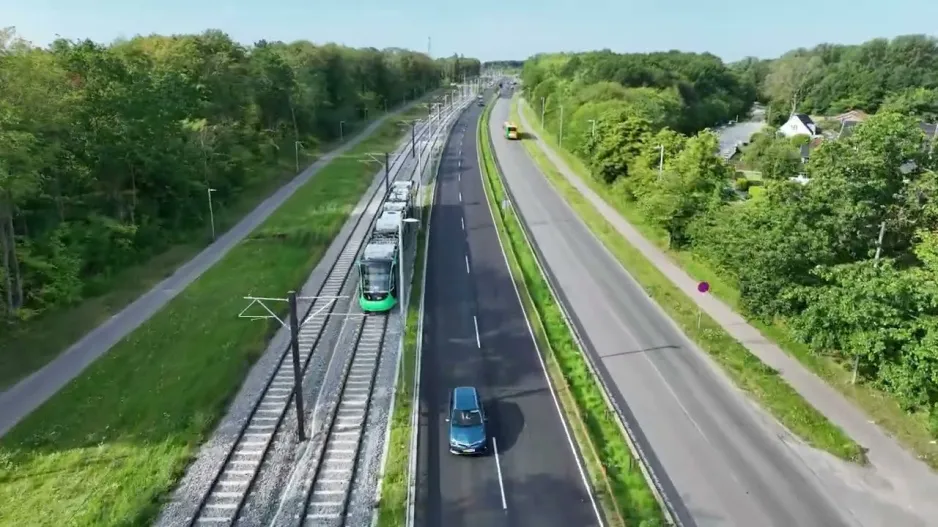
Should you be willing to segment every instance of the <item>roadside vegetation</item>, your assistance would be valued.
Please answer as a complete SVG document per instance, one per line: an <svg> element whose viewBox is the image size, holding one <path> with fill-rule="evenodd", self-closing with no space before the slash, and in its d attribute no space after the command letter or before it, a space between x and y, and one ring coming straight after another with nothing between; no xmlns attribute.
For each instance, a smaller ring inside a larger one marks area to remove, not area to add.
<svg viewBox="0 0 938 527"><path fill-rule="evenodd" d="M478 133L480 164L483 170L485 191L513 277L519 288L524 309L529 319L568 423L582 453L593 491L610 526L664 526L662 511L630 451L614 412L608 405L550 289L513 209L504 209L499 206L507 197L490 145L489 119L493 105L489 104L480 121Z"/></svg>
<svg viewBox="0 0 938 527"><path fill-rule="evenodd" d="M0 525L135 525L151 523L199 446L210 434L253 362L260 356L276 327L267 321L245 321L236 317L245 305L243 295L279 295L300 285L321 257L378 171L377 164L361 162L366 152L392 151L408 131L403 125L427 112L419 107L386 122L355 148L327 165L257 229L169 304L95 363L0 440Z"/></svg>
<svg viewBox="0 0 938 527"><path fill-rule="evenodd" d="M245 48L217 30L195 35L138 37L104 46L90 41L56 41L47 49L21 42L9 28L0 32L0 205L0 390L34 371L186 261L211 241L208 195L209 187L218 236L318 155L361 131L370 121L439 87L443 78L457 79L478 73L479 61L459 58L433 60L421 53L401 50L356 49L298 41L290 44L261 42Z"/></svg>
<svg viewBox="0 0 938 527"><path fill-rule="evenodd" d="M606 52L540 56L525 63L523 75L526 120L581 178L640 231L697 279L709 281L713 293L786 351L858 404L876 421L933 467L938 467L938 267L938 221L935 141L923 132L922 120L932 117L929 92L938 88L938 41L919 35L855 46L825 46L772 61L698 67L713 59L689 54L618 55ZM762 173L756 181L741 175L716 155L717 137L701 129L735 117L735 112L713 112L711 118L690 122L694 105L732 109L727 93L749 94L771 104L802 108L826 112L846 110L845 105L877 112L840 139L815 140L806 164L797 150L808 138L780 139L759 135L744 152L743 161ZM855 444L795 407L804 405L791 390L769 389L775 374L751 371L745 360L725 357L720 361L752 392L793 431L815 445L848 459L861 459ZM899 76L863 75L864 83L835 83L836 79L858 79L856 71L885 71L893 64L906 64ZM604 231L595 209L580 200L580 214L595 217L594 231ZM541 166L559 189L571 189L554 170ZM679 83L679 104L664 104L673 83ZM604 241L610 247L625 240L610 230ZM823 66L801 75L801 65L820 60ZM564 110L563 149L559 147L560 107ZM722 355L745 353L720 344ZM657 79L652 87L637 87L643 78ZM689 298L673 298L697 313ZM641 282L650 290L657 288L649 276ZM800 174L808 178L806 185L789 179ZM539 151L530 143L525 145L537 160ZM706 104L707 89L719 95ZM865 57L874 62L864 67L856 66ZM578 192L564 192L576 204ZM540 128L543 97L545 131ZM723 74L734 80L722 86Z"/></svg>

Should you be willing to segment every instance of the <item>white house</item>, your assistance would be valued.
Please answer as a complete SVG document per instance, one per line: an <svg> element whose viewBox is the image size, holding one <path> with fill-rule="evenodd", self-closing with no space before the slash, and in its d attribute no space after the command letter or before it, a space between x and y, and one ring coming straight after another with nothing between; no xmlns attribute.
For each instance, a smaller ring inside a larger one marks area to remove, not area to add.
<svg viewBox="0 0 938 527"><path fill-rule="evenodd" d="M810 137L814 137L818 135L818 130L817 126L810 117L804 114L793 114L790 118L778 131L786 137L792 137L798 135L807 135Z"/></svg>

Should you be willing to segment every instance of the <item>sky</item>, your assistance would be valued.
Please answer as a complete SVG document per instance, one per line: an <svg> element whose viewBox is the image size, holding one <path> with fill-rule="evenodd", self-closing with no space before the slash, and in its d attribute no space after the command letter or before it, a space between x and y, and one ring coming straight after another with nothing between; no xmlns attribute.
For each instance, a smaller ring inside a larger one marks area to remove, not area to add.
<svg viewBox="0 0 938 527"><path fill-rule="evenodd" d="M627 0L481 0L446 3L439 0L324 0L82 0L0 0L0 27L14 26L19 36L43 46L58 37L109 42L116 38L150 34L197 33L208 28L223 30L238 42L307 40L317 43L334 42L356 47L399 47L426 52L429 38L433 57L458 54L483 60L520 60L541 52L597 50L607 48L617 52L641 52L676 49L684 51L711 52L729 62L748 56L771 58L798 47L810 47L823 42L854 44L873 38L922 33L938 35L938 0L818 0L807 3L776 1L711 0L705 3L688 0L631 1Z"/></svg>

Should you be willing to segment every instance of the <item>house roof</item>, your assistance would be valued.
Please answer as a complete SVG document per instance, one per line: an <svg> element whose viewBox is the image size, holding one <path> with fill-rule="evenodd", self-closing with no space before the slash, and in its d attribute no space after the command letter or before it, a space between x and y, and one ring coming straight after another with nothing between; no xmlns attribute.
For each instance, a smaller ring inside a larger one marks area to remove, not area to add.
<svg viewBox="0 0 938 527"><path fill-rule="evenodd" d="M935 140L936 136L936 129L938 125L931 123L919 122L919 126L925 135L927 140L930 141ZM837 138L845 138L852 134L857 125L861 123L855 121L848 121L843 123L843 128Z"/></svg>
<svg viewBox="0 0 938 527"><path fill-rule="evenodd" d="M812 119L806 114L797 114L792 115L804 124L804 125L810 129L814 129L811 127L816 127L816 125Z"/></svg>
<svg viewBox="0 0 938 527"><path fill-rule="evenodd" d="M839 138L848 136L852 133L854 129L861 121L853 120L842 121L842 126L837 137Z"/></svg>
<svg viewBox="0 0 938 527"><path fill-rule="evenodd" d="M936 136L936 131L938 131L938 124L920 122L919 125L922 130L926 136L930 140L934 140Z"/></svg>
<svg viewBox="0 0 938 527"><path fill-rule="evenodd" d="M800 147L800 154L803 159L808 159L810 156L810 152L817 148L823 143L824 139L823 137L816 137L812 138L810 142Z"/></svg>
<svg viewBox="0 0 938 527"><path fill-rule="evenodd" d="M861 110L852 110L829 118L830 120L847 121L863 121L867 119L869 115Z"/></svg>

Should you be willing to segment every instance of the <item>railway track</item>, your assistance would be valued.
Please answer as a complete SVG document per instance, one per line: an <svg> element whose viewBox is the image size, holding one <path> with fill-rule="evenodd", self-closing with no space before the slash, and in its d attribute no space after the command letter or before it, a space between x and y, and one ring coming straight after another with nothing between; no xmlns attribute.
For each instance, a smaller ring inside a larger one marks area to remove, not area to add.
<svg viewBox="0 0 938 527"><path fill-rule="evenodd" d="M236 523L256 481L269 451L288 411L291 397L295 396L292 363L288 358L290 350L288 345L282 353L273 372L268 379L260 397L251 408L248 417L239 432L220 469L216 474L208 490L203 496L194 514L188 518L188 527L207 525L230 526ZM352 275L356 258L366 241L372 217L364 234L355 237L367 214L363 212L356 221L344 243L344 247L330 269L325 280L316 293L316 297L300 319L302 323L298 337L300 349L301 373L304 377L315 350L322 338L327 321L339 303L337 299ZM385 190L383 185L377 185L368 203ZM406 165L406 161L401 161L394 170L394 180ZM425 125L420 133L424 135L429 130ZM306 319L312 313L317 315ZM407 156L397 156L403 160Z"/></svg>
<svg viewBox="0 0 938 527"><path fill-rule="evenodd" d="M353 352L344 372L340 395L331 415L327 434L321 444L311 481L307 489L301 516L303 525L319 527L339 527L344 526L359 459L379 363L378 357L384 343L388 322L388 315L365 315L359 326Z"/></svg>
<svg viewBox="0 0 938 527"><path fill-rule="evenodd" d="M273 374L269 377L261 396L253 406L245 423L209 490L204 496L196 513L189 522L190 527L196 525L233 525L238 518L276 435L288 411L290 400L295 394L292 362L288 359L290 350L288 346L279 359ZM320 311L324 314L332 314L338 301L324 297L338 297L349 278L362 242L352 243L355 232L364 218L364 214L359 217L342 251L330 269L326 279L318 291L316 300L312 303L304 316ZM299 337L301 370L304 375L316 348L323 335L328 316L317 316L307 320L300 329Z"/></svg>

